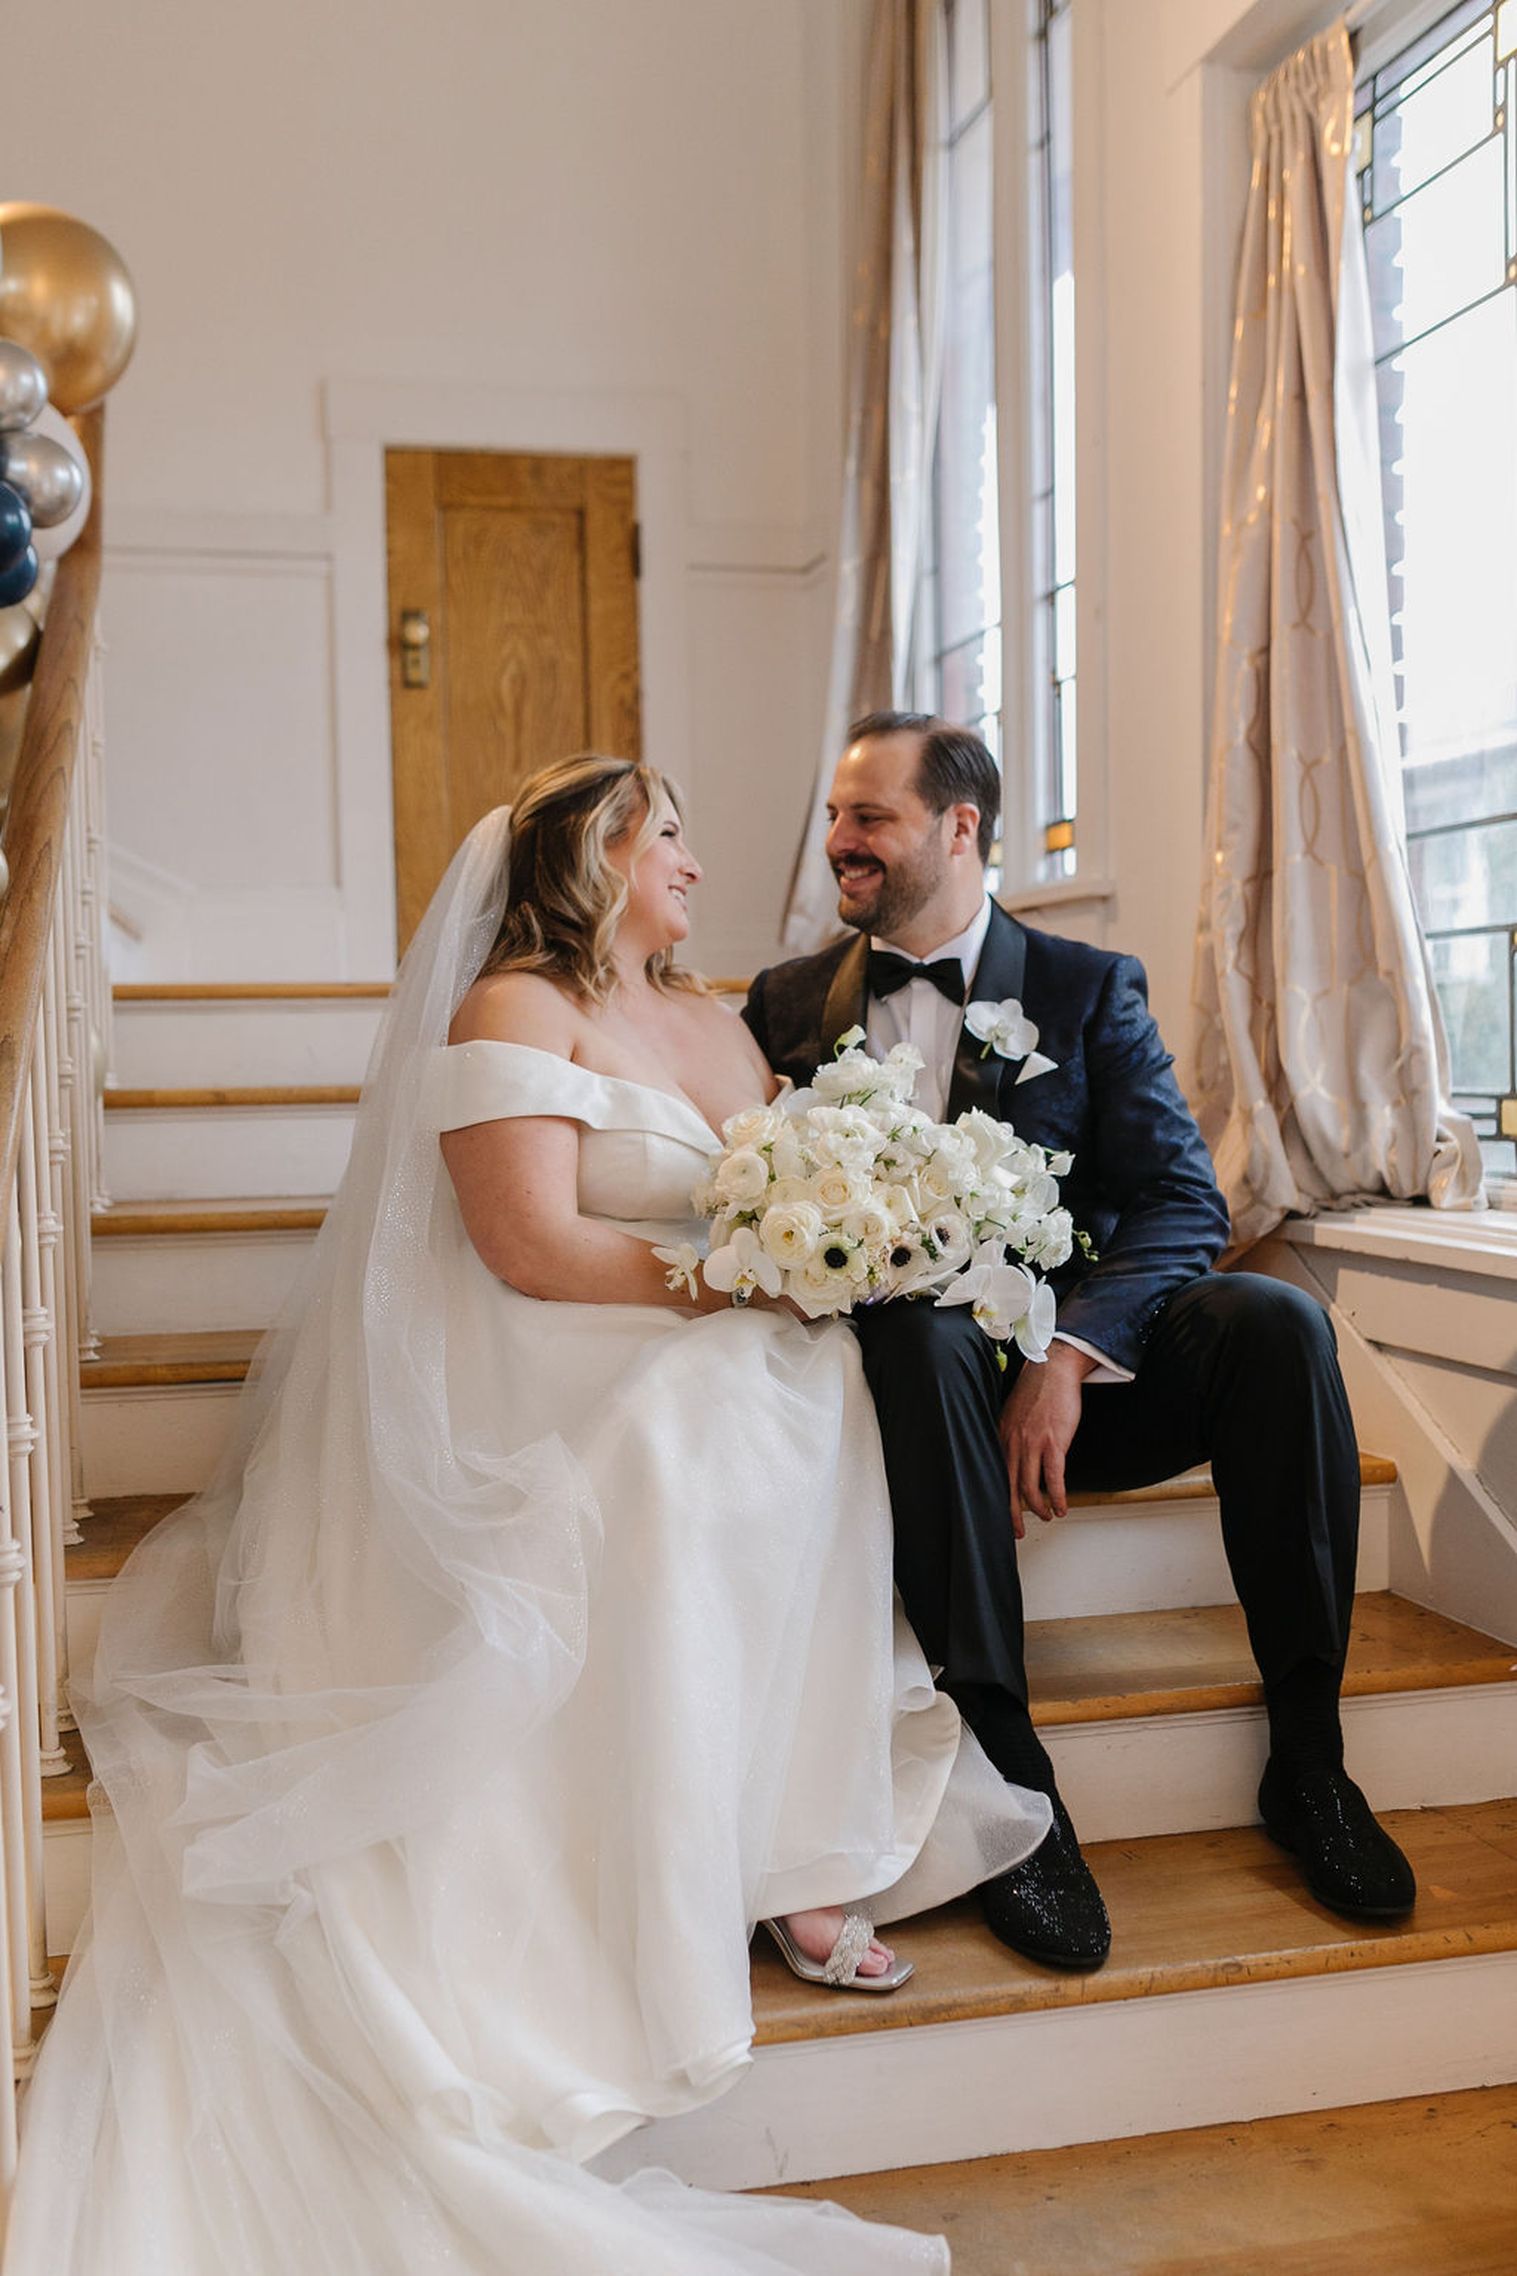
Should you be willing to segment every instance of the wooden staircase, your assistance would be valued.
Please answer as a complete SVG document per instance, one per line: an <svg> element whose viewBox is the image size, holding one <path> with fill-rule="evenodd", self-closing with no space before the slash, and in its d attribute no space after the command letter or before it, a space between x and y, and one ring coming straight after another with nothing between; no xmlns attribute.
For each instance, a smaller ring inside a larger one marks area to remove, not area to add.
<svg viewBox="0 0 1517 2276"><path fill-rule="evenodd" d="M1375 1929L1340 1921L1315 1903L1254 1821L1265 1733L1256 1679L1221 1553L1211 1482L1205 1472L1129 1495L1082 1498L1061 1527L1035 1530L1024 1564L1036 1714L1114 1918L1111 1962L1088 1978L1043 1972L1002 1949L967 1902L895 1932L918 1973L885 2001L813 1993L755 1952L756 2061L734 2091L711 2109L647 2129L604 2159L607 2172L655 2162L713 2186L771 2186L1128 2139L1517 2080L1517 1651L1390 1592L1390 1544L1402 1516L1393 1466L1363 1458L1364 1538L1344 1709L1350 1765L1413 1859L1423 1893L1409 1923ZM137 989L117 990L117 1088L107 1097L106 1178L115 1198L94 1224L99 1351L82 1365L87 1482L96 1512L68 1558L68 1635L76 1665L92 1648L102 1593L134 1545L209 1475L256 1344L313 1239L346 1137L383 990ZM85 1901L89 1841L83 1758L46 1793L50 1916L66 1949ZM836 2193L882 2212L891 2188L878 2179ZM983 2261L1001 2272L1065 2267L1052 2258ZM1088 2259L1092 2276L1127 2262Z"/></svg>

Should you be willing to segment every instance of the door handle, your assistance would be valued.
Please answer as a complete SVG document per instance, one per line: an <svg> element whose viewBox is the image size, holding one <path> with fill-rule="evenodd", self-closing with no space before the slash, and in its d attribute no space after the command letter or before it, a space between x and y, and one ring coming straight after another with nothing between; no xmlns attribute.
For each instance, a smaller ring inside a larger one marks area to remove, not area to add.
<svg viewBox="0 0 1517 2276"><path fill-rule="evenodd" d="M424 689L431 685L431 629L428 614L423 610L407 609L400 613L398 633L402 684L405 688Z"/></svg>

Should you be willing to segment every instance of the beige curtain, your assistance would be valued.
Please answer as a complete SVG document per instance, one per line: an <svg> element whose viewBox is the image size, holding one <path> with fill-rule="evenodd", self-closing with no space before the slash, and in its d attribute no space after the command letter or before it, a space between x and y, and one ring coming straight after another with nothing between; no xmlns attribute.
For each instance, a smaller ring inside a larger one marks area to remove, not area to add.
<svg viewBox="0 0 1517 2276"><path fill-rule="evenodd" d="M1253 98L1253 165L1237 296L1222 503L1215 710L1189 1088L1242 1243L1258 1238L1284 1217L1373 1196L1418 1197L1449 1207L1478 1205L1482 1170L1472 1125L1448 1106L1448 1051L1404 861L1368 294L1359 211L1349 176L1354 70L1343 24L1295 54Z"/></svg>
<svg viewBox="0 0 1517 2276"><path fill-rule="evenodd" d="M944 202L944 24L942 0L876 0L870 37L860 248L850 314L849 423L839 541L835 628L826 717L811 806L787 897L783 941L793 952L809 952L837 934L836 889L823 853L826 795L849 722L869 709L909 704L913 621L928 525L930 472L941 363Z"/></svg>

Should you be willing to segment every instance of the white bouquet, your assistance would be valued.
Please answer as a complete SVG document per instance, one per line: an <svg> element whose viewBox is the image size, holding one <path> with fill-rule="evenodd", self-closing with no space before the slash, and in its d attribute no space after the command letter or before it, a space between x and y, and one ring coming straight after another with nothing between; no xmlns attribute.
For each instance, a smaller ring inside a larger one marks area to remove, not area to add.
<svg viewBox="0 0 1517 2276"><path fill-rule="evenodd" d="M1027 1359L1043 1360L1053 1333L1056 1301L1041 1273L1066 1261L1075 1239L1069 1213L1058 1204L1058 1181L1073 1159L1021 1141L1010 1126L974 1109L950 1125L937 1123L910 1102L921 1054L900 1044L881 1062L859 1049L864 1030L853 1029L807 1087L738 1114L724 1124L724 1150L694 1192L695 1207L711 1220L710 1251L702 1263L693 1247L655 1252L669 1265L669 1286L693 1289L695 1273L742 1304L756 1291L787 1296L812 1319L849 1312L856 1304L932 1294L939 1305L970 1304L977 1324L998 1344L1012 1339Z"/></svg>

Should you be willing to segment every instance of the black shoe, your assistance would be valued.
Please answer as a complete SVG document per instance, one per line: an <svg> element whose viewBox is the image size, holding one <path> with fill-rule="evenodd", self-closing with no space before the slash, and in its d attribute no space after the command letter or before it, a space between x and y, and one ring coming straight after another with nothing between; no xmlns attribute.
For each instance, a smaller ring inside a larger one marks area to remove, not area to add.
<svg viewBox="0 0 1517 2276"><path fill-rule="evenodd" d="M1289 1772L1276 1767L1272 1757L1265 1770L1258 1798L1263 1825L1273 1840L1295 1856L1311 1893L1325 1906L1349 1917L1376 1920L1397 1918L1411 1911L1416 1898L1415 1876L1402 1851L1377 1823L1362 1792L1340 1767Z"/></svg>
<svg viewBox="0 0 1517 2276"><path fill-rule="evenodd" d="M1053 1824L1041 1845L1028 1859L983 1885L981 1895L986 1920L993 1933L1013 1950L1045 1966L1076 1970L1099 1968L1110 1952L1110 1922L1098 1888L1082 1856L1068 1813L1055 1796Z"/></svg>

